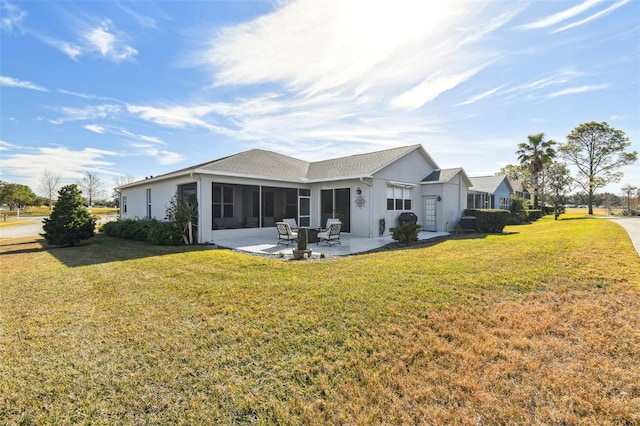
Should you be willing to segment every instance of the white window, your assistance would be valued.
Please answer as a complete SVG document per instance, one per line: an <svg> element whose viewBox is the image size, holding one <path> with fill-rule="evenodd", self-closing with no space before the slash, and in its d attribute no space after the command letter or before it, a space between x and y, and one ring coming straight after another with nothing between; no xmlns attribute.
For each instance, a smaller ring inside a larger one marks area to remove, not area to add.
<svg viewBox="0 0 640 426"><path fill-rule="evenodd" d="M127 212L127 196L122 196L122 211L125 215Z"/></svg>
<svg viewBox="0 0 640 426"><path fill-rule="evenodd" d="M412 206L412 187L404 186L387 185L387 210L411 210Z"/></svg>
<svg viewBox="0 0 640 426"><path fill-rule="evenodd" d="M510 205L510 200L509 198L501 197L499 199L499 208L504 210L508 210Z"/></svg>

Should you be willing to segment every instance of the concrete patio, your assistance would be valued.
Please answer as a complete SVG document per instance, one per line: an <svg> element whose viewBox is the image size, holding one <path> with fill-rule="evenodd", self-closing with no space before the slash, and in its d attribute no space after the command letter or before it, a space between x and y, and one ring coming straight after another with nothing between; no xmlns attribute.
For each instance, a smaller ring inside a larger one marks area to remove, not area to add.
<svg viewBox="0 0 640 426"><path fill-rule="evenodd" d="M364 238L352 237L348 234L341 234L340 240L342 244L335 244L330 246L325 243L318 244L314 243L309 243L308 247L312 250L312 258L319 258L323 255L329 257L345 256L367 252L378 249L395 242L390 236L374 238ZM271 240L266 241L264 237L255 237L232 239L221 239L213 242L217 247L230 249L246 253L271 257L281 258L291 258L293 249L297 248L296 243L287 245L277 244L278 237L274 229L274 234ZM426 241L445 237L450 234L446 232L434 232L420 231L418 235L419 241Z"/></svg>

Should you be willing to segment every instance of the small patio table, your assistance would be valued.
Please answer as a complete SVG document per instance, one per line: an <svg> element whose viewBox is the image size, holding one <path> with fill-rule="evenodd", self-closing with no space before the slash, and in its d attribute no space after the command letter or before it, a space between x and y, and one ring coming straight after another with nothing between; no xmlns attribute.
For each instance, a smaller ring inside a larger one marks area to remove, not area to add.
<svg viewBox="0 0 640 426"><path fill-rule="evenodd" d="M318 242L318 238L317 235L320 230L320 228L310 228L309 226L307 236L308 234L308 243L316 243Z"/></svg>

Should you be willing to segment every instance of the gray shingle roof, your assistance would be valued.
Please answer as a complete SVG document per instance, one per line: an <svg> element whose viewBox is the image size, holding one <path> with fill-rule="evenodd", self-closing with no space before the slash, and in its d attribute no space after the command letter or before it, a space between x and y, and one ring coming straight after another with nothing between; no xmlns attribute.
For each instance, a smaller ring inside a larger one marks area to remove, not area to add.
<svg viewBox="0 0 640 426"><path fill-rule="evenodd" d="M308 182L308 181L355 177L366 177L371 175L409 153L417 149L421 149L421 145L412 145L374 152L354 155L313 162L308 162L281 154L259 149L253 149L205 163L189 167L151 178L155 180L159 180L191 173L218 173L237 176L242 176L280 180ZM437 166L423 148L423 153L433 165ZM140 181L125 186L134 186L145 181Z"/></svg>
<svg viewBox="0 0 640 426"><path fill-rule="evenodd" d="M268 177L283 179L299 179L307 174L310 164L304 161L270 151L257 149L241 152L241 153L217 160L197 168L199 170L235 174Z"/></svg>
<svg viewBox="0 0 640 426"><path fill-rule="evenodd" d="M308 162L273 152L257 149L242 152L207 164L196 168L202 171L229 173L237 175L256 176L268 178L310 181L314 180L356 176L368 176L419 147L420 145L407 146L369 153L336 158L314 162Z"/></svg>
<svg viewBox="0 0 640 426"><path fill-rule="evenodd" d="M308 172L307 179L312 180L354 176L369 176L410 152L418 148L419 145L408 146L369 153L336 158L311 163Z"/></svg>
<svg viewBox="0 0 640 426"><path fill-rule="evenodd" d="M447 183L463 170L462 168L454 168L448 169L435 170L428 176L422 180L422 182L429 183Z"/></svg>
<svg viewBox="0 0 640 426"><path fill-rule="evenodd" d="M506 180L506 176L502 175L497 175L493 176L471 177L470 178L472 185L469 189L470 191L481 192L492 194L496 192L501 183ZM508 185L508 179L507 182Z"/></svg>

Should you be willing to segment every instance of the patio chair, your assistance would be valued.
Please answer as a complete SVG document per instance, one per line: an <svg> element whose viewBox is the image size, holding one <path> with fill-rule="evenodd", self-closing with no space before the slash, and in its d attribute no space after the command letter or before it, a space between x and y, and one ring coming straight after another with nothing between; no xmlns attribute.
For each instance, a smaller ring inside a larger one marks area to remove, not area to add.
<svg viewBox="0 0 640 426"><path fill-rule="evenodd" d="M326 224L324 228L321 229L326 230L328 230L331 224L336 223L341 223L340 219L334 218L328 218L326 222Z"/></svg>
<svg viewBox="0 0 640 426"><path fill-rule="evenodd" d="M291 243L296 243L298 234L292 231L291 227L285 222L277 222L276 225L278 232L278 245L282 243L287 245Z"/></svg>
<svg viewBox="0 0 640 426"><path fill-rule="evenodd" d="M294 218L290 218L288 219L286 218L282 220L282 222L287 223L290 227L292 231L297 232L298 228L298 226L295 219Z"/></svg>
<svg viewBox="0 0 640 426"><path fill-rule="evenodd" d="M330 224L327 230L322 232L318 232L317 236L318 240L317 244L319 245L320 242L326 242L330 246L334 244L341 244L340 237L340 233L342 224L339 222Z"/></svg>

